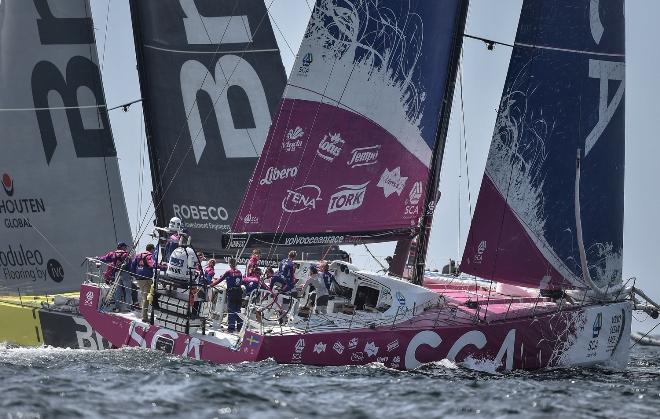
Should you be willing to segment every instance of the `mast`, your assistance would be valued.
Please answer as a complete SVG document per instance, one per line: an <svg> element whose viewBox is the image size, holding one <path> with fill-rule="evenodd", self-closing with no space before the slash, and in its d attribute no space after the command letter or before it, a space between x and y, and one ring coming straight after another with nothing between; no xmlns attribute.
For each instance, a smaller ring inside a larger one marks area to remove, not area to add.
<svg viewBox="0 0 660 419"><path fill-rule="evenodd" d="M150 104L148 96L145 92L147 84L145 79L146 75L143 62L143 53L139 14L137 9L136 0L129 0L135 49L136 60L142 101L143 115L151 175L153 191L152 192L152 197L157 226L164 226L166 222L164 212L162 205L162 184L158 166L156 148L152 141L152 132L150 114L151 116Z"/></svg>
<svg viewBox="0 0 660 419"><path fill-rule="evenodd" d="M435 207L439 197L439 179L445 148L447 134L449 125L455 85L460 59L460 54L462 47L462 42L469 5L469 0L461 1L460 11L457 15L457 29L454 35L449 74L445 91L444 104L442 108L437 135L436 146L433 151L427 191L419 229L416 252L414 259L414 270L412 278L412 282L419 285L423 284L426 259L430 234Z"/></svg>

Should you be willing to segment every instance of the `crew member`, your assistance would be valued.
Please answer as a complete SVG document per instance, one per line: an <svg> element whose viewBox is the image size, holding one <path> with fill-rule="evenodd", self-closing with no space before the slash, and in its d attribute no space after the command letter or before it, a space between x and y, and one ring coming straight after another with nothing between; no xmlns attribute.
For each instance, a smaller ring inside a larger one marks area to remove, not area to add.
<svg viewBox="0 0 660 419"><path fill-rule="evenodd" d="M179 243L181 238L182 226L182 222L180 218L176 217L172 217L169 223L168 230L172 233L169 237L165 246L164 255L164 261L168 262L171 254L175 249L179 247Z"/></svg>
<svg viewBox="0 0 660 419"><path fill-rule="evenodd" d="M119 273L114 295L115 306L114 311L131 311L132 301L132 278L129 271L128 256L128 245L124 242L119 242L116 249L97 259L108 264L104 276L107 285L113 282L116 274Z"/></svg>
<svg viewBox="0 0 660 419"><path fill-rule="evenodd" d="M321 271L321 275L324 283L329 293L330 293L332 288L332 284L337 281L336 280L334 274L329 271L329 263L326 261L321 261L320 265Z"/></svg>
<svg viewBox="0 0 660 419"><path fill-rule="evenodd" d="M135 273L135 277L140 293L140 303L142 314L142 321L147 322L148 320L148 303L147 299L151 286L153 282L154 270L156 266L155 255L155 246L148 243L144 251L134 256L132 263L133 268L130 270Z"/></svg>
<svg viewBox="0 0 660 419"><path fill-rule="evenodd" d="M204 273L203 277L204 277L206 284L210 284L213 280L215 276L215 270L216 260L212 258L208 260L206 267L204 269Z"/></svg>
<svg viewBox="0 0 660 419"><path fill-rule="evenodd" d="M312 265L309 270L309 278L305 281L304 287L313 287L316 293L315 308L315 313L320 314L318 313L324 314L327 312L327 308L329 297L329 293L322 278L319 274L318 269L315 265Z"/></svg>
<svg viewBox="0 0 660 419"><path fill-rule="evenodd" d="M261 278L262 272L259 267L252 267L250 275L246 275L243 279L243 283L245 288L246 295L250 295L252 291L260 288L261 284Z"/></svg>
<svg viewBox="0 0 660 419"><path fill-rule="evenodd" d="M281 288L282 292L288 292L294 289L297 281L295 277L295 265L294 260L297 255L296 251L290 251L287 258L284 259L280 262L277 274L271 279L271 291L274 285L278 283L281 284Z"/></svg>
<svg viewBox="0 0 660 419"><path fill-rule="evenodd" d="M227 287L227 301L228 323L228 332L232 333L242 328L243 322L239 315L241 309L242 295L242 274L236 267L236 259L232 258L229 261L230 269L225 272L222 276L212 281L210 285L213 287L217 285L222 281L226 281Z"/></svg>
<svg viewBox="0 0 660 419"><path fill-rule="evenodd" d="M252 271L256 268L258 268L259 261L261 252L260 249L254 249L250 258L247 263L245 275L248 276L253 276L253 272Z"/></svg>
<svg viewBox="0 0 660 419"><path fill-rule="evenodd" d="M100 261L106 263L106 269L103 274L106 285L113 282L117 272L126 261L128 256L128 251L127 253L128 245L124 242L119 242L116 249L107 253L106 255L95 258Z"/></svg>

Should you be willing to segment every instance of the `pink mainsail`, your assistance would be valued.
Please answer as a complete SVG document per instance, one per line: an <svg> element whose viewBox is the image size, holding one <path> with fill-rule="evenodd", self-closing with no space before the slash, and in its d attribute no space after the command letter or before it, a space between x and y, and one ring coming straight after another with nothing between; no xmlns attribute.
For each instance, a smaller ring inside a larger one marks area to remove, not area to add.
<svg viewBox="0 0 660 419"><path fill-rule="evenodd" d="M352 240L381 241L415 233L422 215L430 177L432 155L438 140L438 127L444 106L448 80L453 77L449 65L456 47L460 23L461 2L456 0L439 2L382 0L358 1L319 0L316 4L279 110L274 118L264 149L237 217L232 227L233 233L256 233L263 243L302 245L341 243ZM235 241L229 247L238 247L245 242Z"/></svg>

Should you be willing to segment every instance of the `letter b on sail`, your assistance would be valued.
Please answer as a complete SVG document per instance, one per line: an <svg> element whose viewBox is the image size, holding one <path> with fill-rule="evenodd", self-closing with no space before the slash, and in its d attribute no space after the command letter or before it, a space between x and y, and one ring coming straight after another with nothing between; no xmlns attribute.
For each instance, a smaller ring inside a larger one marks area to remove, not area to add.
<svg viewBox="0 0 660 419"><path fill-rule="evenodd" d="M214 75L201 62L194 60L187 60L181 67L180 80L185 111L188 116L188 126L196 162L199 163L207 143L204 127L211 114L203 114L200 109L198 99L200 94L206 94L212 103L226 158L255 158L261 153L271 121L267 98L264 88L259 76L251 64L240 56L231 53L223 56L216 62ZM246 44L253 41L247 16L201 17L192 0L180 0L181 6L187 17L183 19L188 44ZM249 102L253 121L253 127L247 128L237 127L232 112L237 112L236 105L230 102L230 89L241 88ZM214 28L210 33L208 27Z"/></svg>

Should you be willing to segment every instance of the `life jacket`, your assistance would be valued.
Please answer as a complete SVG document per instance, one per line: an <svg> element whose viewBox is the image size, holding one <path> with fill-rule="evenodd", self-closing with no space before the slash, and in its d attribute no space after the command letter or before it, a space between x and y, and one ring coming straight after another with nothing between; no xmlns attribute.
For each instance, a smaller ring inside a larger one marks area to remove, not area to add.
<svg viewBox="0 0 660 419"><path fill-rule="evenodd" d="M103 256L98 259L101 261L107 263L106 269L103 275L106 283L113 281L115 276L118 271L124 264L128 256L128 252L121 249L116 250L112 251Z"/></svg>
<svg viewBox="0 0 660 419"><path fill-rule="evenodd" d="M164 255L164 261L169 261L171 255L173 251L179 247L180 235L176 233L170 236L165 246Z"/></svg>
<svg viewBox="0 0 660 419"><path fill-rule="evenodd" d="M155 263L151 252L146 251L135 255L131 262L129 266L129 271L136 276L140 277L141 280L153 278Z"/></svg>
<svg viewBox="0 0 660 419"><path fill-rule="evenodd" d="M229 269L224 273L220 279L222 281L226 281L228 289L235 288L240 288L242 284L243 280L242 274L239 270L235 269Z"/></svg>
<svg viewBox="0 0 660 419"><path fill-rule="evenodd" d="M278 271L278 275L282 278L289 284L293 284L294 282L295 267L294 263L287 258L285 258L280 262Z"/></svg>
<svg viewBox="0 0 660 419"><path fill-rule="evenodd" d="M203 274L204 280L205 280L207 285L210 284L213 279L214 275L215 277L215 272L214 268L209 265L208 264L204 270L204 276Z"/></svg>
<svg viewBox="0 0 660 419"><path fill-rule="evenodd" d="M251 256L246 266L246 274L244 275L248 276L252 275L252 273L253 269L258 267L258 257L254 256Z"/></svg>
<svg viewBox="0 0 660 419"><path fill-rule="evenodd" d="M330 272L322 272L322 277L328 291L330 291L332 286L332 282L335 281L335 276Z"/></svg>

